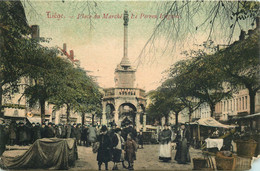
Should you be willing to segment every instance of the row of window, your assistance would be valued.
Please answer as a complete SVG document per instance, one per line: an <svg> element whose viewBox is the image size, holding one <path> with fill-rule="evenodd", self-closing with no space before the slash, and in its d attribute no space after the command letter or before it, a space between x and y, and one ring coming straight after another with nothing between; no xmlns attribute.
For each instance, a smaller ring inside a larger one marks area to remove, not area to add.
<svg viewBox="0 0 260 171"><path fill-rule="evenodd" d="M244 97L234 98L236 99L225 100L221 102L216 106L217 108L216 110L219 112L237 111L243 110L247 110L248 108L248 96L242 96Z"/></svg>

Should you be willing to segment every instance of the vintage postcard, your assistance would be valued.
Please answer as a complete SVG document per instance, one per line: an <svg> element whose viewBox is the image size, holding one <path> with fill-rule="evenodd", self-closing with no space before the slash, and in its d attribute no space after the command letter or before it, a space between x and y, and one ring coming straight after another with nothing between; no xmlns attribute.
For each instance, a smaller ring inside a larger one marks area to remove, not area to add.
<svg viewBox="0 0 260 171"><path fill-rule="evenodd" d="M161 1L142 0L21 0L0 0L0 170L33 170L37 169L78 170L199 170L203 169L226 170L256 170L260 168L260 133L260 62L259 58L260 6L259 1L225 0L214 1L196 0L187 1L177 0Z"/></svg>

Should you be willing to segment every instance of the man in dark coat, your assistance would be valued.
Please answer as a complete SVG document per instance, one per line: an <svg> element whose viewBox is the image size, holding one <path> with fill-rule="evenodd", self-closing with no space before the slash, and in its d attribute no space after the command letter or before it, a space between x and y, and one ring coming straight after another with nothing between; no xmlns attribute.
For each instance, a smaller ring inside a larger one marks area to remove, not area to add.
<svg viewBox="0 0 260 171"><path fill-rule="evenodd" d="M143 132L141 129L137 137L138 139L138 148L142 148L143 150ZM139 147L140 144L141 147Z"/></svg>
<svg viewBox="0 0 260 171"><path fill-rule="evenodd" d="M75 129L76 138L77 144L77 145L81 145L80 139L81 141L81 129L82 131L81 126L82 125L78 124Z"/></svg>
<svg viewBox="0 0 260 171"><path fill-rule="evenodd" d="M97 158L99 170L101 170L101 167L102 163L105 163L105 169L108 170L108 162L111 161L111 142L109 137L107 133L107 128L106 126L102 126L100 135L97 138L97 140L100 144L97 154Z"/></svg>
<svg viewBox="0 0 260 171"><path fill-rule="evenodd" d="M113 138L115 134L116 124L112 124L112 128L108 130L108 136L109 136L111 141L112 141L112 137Z"/></svg>
<svg viewBox="0 0 260 171"><path fill-rule="evenodd" d="M18 132L19 140L19 145L23 145L22 146L26 145L27 137L26 128L23 122L19 122Z"/></svg>
<svg viewBox="0 0 260 171"><path fill-rule="evenodd" d="M26 132L26 136L27 138L25 144L27 145L32 143L32 131L31 126L29 122L26 122L25 128Z"/></svg>
<svg viewBox="0 0 260 171"><path fill-rule="evenodd" d="M37 139L41 139L41 132L40 128L41 130L40 125L38 121L36 125L34 123L32 126L32 143L34 143Z"/></svg>
<svg viewBox="0 0 260 171"><path fill-rule="evenodd" d="M4 119L0 118L0 155L1 157L4 152L6 148L6 135L4 129L3 120Z"/></svg>
<svg viewBox="0 0 260 171"><path fill-rule="evenodd" d="M87 140L88 136L88 127L85 125L84 125L82 130L81 137L81 141L83 141L83 145L86 146L88 146Z"/></svg>
<svg viewBox="0 0 260 171"><path fill-rule="evenodd" d="M47 127L45 127L45 134L46 138L51 138L55 137L55 135L53 129L52 124L53 123L49 122Z"/></svg>
<svg viewBox="0 0 260 171"><path fill-rule="evenodd" d="M180 164L185 164L190 162L189 146L190 140L190 135L188 130L186 129L185 124L182 124L180 129L177 134L177 144L175 160Z"/></svg>
<svg viewBox="0 0 260 171"><path fill-rule="evenodd" d="M10 133L9 124L4 124L4 129L6 137L6 144L9 145L10 145Z"/></svg>
<svg viewBox="0 0 260 171"><path fill-rule="evenodd" d="M137 132L136 134L131 124L130 124L128 125L126 126L128 127L123 128L122 132L122 136L126 142L127 138L127 136L130 132L132 134L134 141L136 137Z"/></svg>
<svg viewBox="0 0 260 171"><path fill-rule="evenodd" d="M71 128L71 134L70 138L76 138L76 124L75 122Z"/></svg>
<svg viewBox="0 0 260 171"><path fill-rule="evenodd" d="M17 132L16 123L15 122L11 122L9 129L10 137L10 145L13 146L16 142L17 133L15 132Z"/></svg>
<svg viewBox="0 0 260 171"><path fill-rule="evenodd" d="M46 128L45 129L46 125L47 124L43 123L40 129L41 137L42 138L46 138L45 132Z"/></svg>

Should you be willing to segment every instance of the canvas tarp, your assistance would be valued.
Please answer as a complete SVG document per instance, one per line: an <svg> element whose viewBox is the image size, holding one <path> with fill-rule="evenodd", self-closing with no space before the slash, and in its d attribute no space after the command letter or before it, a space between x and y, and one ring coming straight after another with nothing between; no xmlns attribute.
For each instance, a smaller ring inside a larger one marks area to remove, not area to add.
<svg viewBox="0 0 260 171"><path fill-rule="evenodd" d="M13 157L2 157L1 165L3 165L1 167L5 169L17 169L38 168L42 169L46 168L53 169L67 169L71 166L74 165L75 161L78 157L77 152L77 148L75 139L69 138L70 139L49 138L45 138L43 139L39 139L23 154L19 156Z"/></svg>
<svg viewBox="0 0 260 171"><path fill-rule="evenodd" d="M236 126L232 125L226 125L221 123L217 121L213 118L211 117L207 117L209 118L202 118L197 121L192 123L193 124L198 124L202 126L216 127L223 128L228 128L226 129L230 128L234 128Z"/></svg>

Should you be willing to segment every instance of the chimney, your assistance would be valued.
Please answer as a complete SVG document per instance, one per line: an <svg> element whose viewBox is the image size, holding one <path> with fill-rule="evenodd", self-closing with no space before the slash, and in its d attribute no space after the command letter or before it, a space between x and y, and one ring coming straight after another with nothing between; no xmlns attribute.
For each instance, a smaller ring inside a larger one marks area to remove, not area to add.
<svg viewBox="0 0 260 171"><path fill-rule="evenodd" d="M73 61L74 59L74 51L72 50L70 50L70 57Z"/></svg>
<svg viewBox="0 0 260 171"><path fill-rule="evenodd" d="M245 31L241 30L241 32L239 38L240 41L245 39L245 33L246 35Z"/></svg>
<svg viewBox="0 0 260 171"><path fill-rule="evenodd" d="M63 51L66 52L67 50L67 48L66 43L63 43Z"/></svg>
<svg viewBox="0 0 260 171"><path fill-rule="evenodd" d="M32 25L31 28L31 33L32 31L31 35L33 39L39 39L40 36L39 27L38 25Z"/></svg>

